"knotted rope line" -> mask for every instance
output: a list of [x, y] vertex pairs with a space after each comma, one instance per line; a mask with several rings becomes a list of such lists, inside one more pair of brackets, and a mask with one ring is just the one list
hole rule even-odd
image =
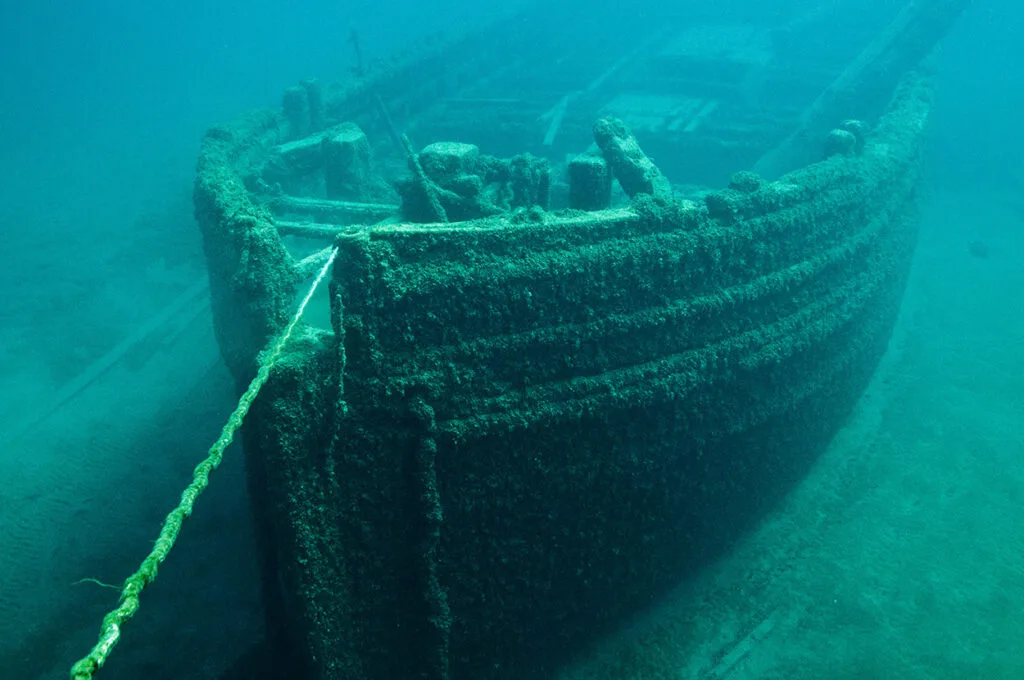
[[209, 450], [207, 457], [194, 468], [192, 481], [182, 492], [180, 502], [166, 517], [159, 535], [152, 550], [135, 572], [126, 579], [122, 588], [118, 607], [103, 617], [98, 641], [89, 654], [75, 663], [71, 669], [70, 676], [72, 680], [90, 680], [105, 663], [120, 639], [122, 626], [134, 616], [139, 607], [139, 598], [144, 589], [156, 579], [159, 566], [166, 558], [176, 542], [184, 520], [192, 514], [195, 501], [208, 485], [210, 473], [220, 465], [225, 450], [229, 446], [249, 409], [268, 379], [271, 371], [301, 318], [308, 304], [339, 252], [334, 248], [289, 323], [260, 361], [260, 367], [225, 424], [219, 437]]

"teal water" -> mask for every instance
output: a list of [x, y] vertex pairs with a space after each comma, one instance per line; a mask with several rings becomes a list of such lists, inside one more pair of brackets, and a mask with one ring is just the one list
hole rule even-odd
[[[105, 2], [0, 6], [0, 148], [0, 608], [0, 675], [28, 679], [65, 677], [71, 663], [87, 651], [117, 594], [83, 578], [119, 584], [149, 549], [162, 520], [238, 397], [218, 358], [202, 296], [161, 315], [204, 277], [204, 259], [191, 208], [191, 182], [199, 140], [207, 127], [253, 107], [278, 105], [282, 88], [304, 77], [348, 70], [356, 59], [346, 38], [357, 27], [366, 59], [385, 56], [447, 23], [478, 23], [509, 8], [472, 3], [417, 5], [396, 2], [306, 6], [301, 12], [270, 3], [190, 3], [162, 6]], [[730, 556], [681, 589], [566, 675], [620, 677], [692, 677], [738, 650], [725, 678], [1019, 678], [1024, 670], [1024, 571], [1018, 562], [1024, 535], [1017, 520], [1024, 491], [1024, 365], [1024, 133], [1019, 114], [1024, 106], [1023, 9], [1001, 0], [976, 3], [961, 19], [937, 58], [940, 84], [919, 255], [892, 352], [848, 427], [799, 490]], [[101, 678], [216, 678], [262, 636], [262, 618], [240, 451], [233, 450]], [[719, 3], [723, 20], [744, 16], [744, 2]], [[823, 11], [870, 11], [870, 4], [822, 3]], [[82, 376], [108, 358], [114, 367], [90, 380]], [[772, 7], [781, 22], [789, 5]]]

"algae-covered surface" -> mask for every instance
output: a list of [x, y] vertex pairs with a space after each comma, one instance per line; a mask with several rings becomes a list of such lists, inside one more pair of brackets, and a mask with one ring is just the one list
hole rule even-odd
[[[931, 201], [914, 272], [899, 326], [882, 367], [851, 419], [796, 492], [730, 554], [667, 597], [562, 675], [563, 680], [582, 678], [726, 678], [733, 680], [777, 678], [1014, 678], [1024, 673], [1024, 657], [1019, 644], [1024, 627], [1024, 572], [1020, 560], [1024, 532], [1019, 521], [1021, 490], [1024, 486], [1024, 431], [1019, 377], [1024, 364], [1019, 348], [1024, 336], [1021, 289], [1024, 278], [1024, 241], [998, 200], [971, 201], [949, 196]], [[992, 244], [998, 255], [979, 256], [977, 238]]]

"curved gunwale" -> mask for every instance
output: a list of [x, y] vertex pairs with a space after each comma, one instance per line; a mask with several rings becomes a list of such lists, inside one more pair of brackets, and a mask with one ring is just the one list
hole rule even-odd
[[[678, 203], [669, 219], [651, 219], [643, 207], [550, 217], [538, 222], [517, 223], [505, 218], [454, 225], [383, 225], [339, 236], [341, 266], [357, 281], [373, 280], [373, 286], [347, 285], [347, 273], [337, 277], [349, 315], [364, 305], [380, 323], [409, 325], [406, 334], [378, 334], [373, 351], [387, 355], [387, 375], [397, 392], [405, 382], [429, 374], [445, 397], [438, 409], [439, 420], [523, 419], [518, 410], [550, 415], [562, 401], [570, 412], [589, 401], [595, 409], [613, 399], [622, 404], [640, 397], [660, 375], [667, 375], [666, 391], [693, 384], [692, 366], [718, 365], [722, 370], [747, 369], [781, 359], [778, 348], [808, 346], [839, 330], [884, 281], [871, 259], [881, 238], [901, 223], [899, 214], [917, 174], [906, 169], [916, 161], [917, 145], [928, 110], [927, 86], [920, 84], [878, 127], [893, 126], [894, 134], [870, 139], [861, 157], [833, 159], [792, 173], [744, 200], [771, 206], [758, 216], [723, 224], [696, 203]], [[546, 358], [580, 354], [580, 338], [597, 338], [614, 360], [551, 367]], [[447, 367], [472, 363], [503, 366], [472, 387]], [[582, 289], [568, 299], [564, 281], [601, 281], [600, 290]], [[462, 325], [457, 320], [491, 305], [503, 311]], [[659, 269], [644, 290], [636, 290], [636, 270]], [[517, 376], [530, 375], [529, 406], [517, 386]], [[855, 216], [849, 225], [829, 217], [828, 212]], [[360, 362], [358, 352], [348, 352], [349, 367]], [[813, 321], [820, 318], [836, 320], [831, 328]], [[899, 120], [915, 122], [908, 127], [894, 125]], [[495, 300], [517, 298], [503, 306]], [[552, 408], [537, 410], [538, 401]]]
[[[197, 214], [208, 244], [222, 242], [220, 248], [208, 248], [212, 278], [231, 279], [227, 286], [249, 297], [250, 323], [263, 331], [264, 338], [251, 337], [248, 350], [254, 354], [286, 314], [300, 277], [298, 262], [282, 244], [272, 209], [248, 190], [261, 158], [285, 137], [283, 116], [275, 112], [257, 112], [210, 131], [204, 141], [196, 184]], [[893, 180], [900, 158], [913, 152], [914, 141], [922, 133], [927, 104], [927, 85], [915, 76], [903, 87], [896, 107], [880, 120], [861, 155], [853, 158], [834, 158], [791, 172], [746, 199], [750, 214], [727, 225], [708, 218], [702, 207], [687, 201], [680, 204], [674, 223], [665, 227], [666, 242], [652, 243], [652, 248], [709, 253], [728, 248], [730, 241], [754, 239], [778, 249], [791, 234], [795, 214], [813, 204], [866, 202], [873, 187]], [[489, 258], [500, 265], [503, 256], [518, 250], [523, 258], [548, 248], [576, 247], [585, 260], [587, 245], [633, 234], [641, 217], [633, 207], [584, 213], [548, 214], [540, 221], [513, 221], [507, 216], [447, 224], [317, 225], [293, 233], [326, 241], [334, 237], [393, 242], [400, 240], [425, 263], [431, 259], [431, 246], [446, 254], [450, 245], [438, 239], [462, 239], [478, 256], [475, 273], [440, 262], [433, 268], [423, 263], [404, 288], [428, 292], [440, 284], [460, 289], [459, 277], [485, 274]], [[788, 263], [752, 267], [746, 280], [716, 283], [749, 291], [758, 276], [769, 276], [778, 268], [793, 268], [790, 278], [805, 270], [798, 258]], [[551, 273], [546, 263], [538, 262], [531, 274], [528, 262], [519, 262], [519, 274], [525, 278], [540, 278]], [[264, 258], [251, 258], [245, 250], [253, 243], [262, 244]], [[821, 235], [818, 249], [825, 253], [838, 244]], [[248, 283], [238, 286], [238, 273], [244, 266]], [[691, 286], [687, 294], [700, 297], [701, 286]], [[217, 250], [228, 251], [218, 263]], [[530, 254], [522, 251], [528, 241]]]

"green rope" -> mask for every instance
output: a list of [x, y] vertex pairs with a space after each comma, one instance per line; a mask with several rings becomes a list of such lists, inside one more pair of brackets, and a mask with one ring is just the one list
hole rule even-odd
[[153, 549], [135, 572], [126, 579], [121, 590], [119, 606], [103, 617], [99, 640], [88, 655], [74, 664], [70, 673], [71, 680], [90, 680], [104, 664], [120, 639], [122, 626], [134, 616], [139, 607], [139, 598], [143, 590], [156, 579], [158, 568], [164, 561], [177, 540], [182, 524], [192, 513], [195, 501], [208, 485], [210, 473], [220, 465], [224, 452], [231, 442], [252, 404], [269, 377], [270, 373], [314, 293], [338, 254], [335, 247], [290, 322], [261, 362], [259, 369], [224, 426], [219, 437], [209, 450], [207, 457], [194, 468], [192, 481], [182, 493], [179, 504], [167, 515]]

